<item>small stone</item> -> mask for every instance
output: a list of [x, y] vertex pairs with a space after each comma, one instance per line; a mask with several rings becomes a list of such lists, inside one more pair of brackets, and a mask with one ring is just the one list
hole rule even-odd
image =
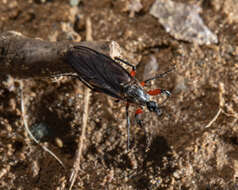
[[209, 45], [210, 44], [218, 42], [217, 36], [210, 31], [204, 24], [203, 21], [199, 15], [199, 12], [201, 12], [201, 8], [196, 5], [190, 5], [181, 3], [177, 3], [170, 0], [156, 0], [151, 9], [150, 14], [157, 18], [164, 27], [167, 32], [176, 39], [181, 40], [192, 42], [200, 45], [205, 44]]

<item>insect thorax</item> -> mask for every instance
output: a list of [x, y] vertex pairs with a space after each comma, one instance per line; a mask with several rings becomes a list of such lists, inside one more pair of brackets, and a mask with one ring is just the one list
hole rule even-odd
[[133, 84], [129, 84], [124, 87], [125, 99], [127, 99], [127, 101], [141, 105], [146, 105], [147, 102], [150, 101], [150, 97], [149, 96], [142, 87], [135, 83]]

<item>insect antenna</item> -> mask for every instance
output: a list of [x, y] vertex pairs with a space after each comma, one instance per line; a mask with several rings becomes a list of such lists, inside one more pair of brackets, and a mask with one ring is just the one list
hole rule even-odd
[[147, 83], [150, 81], [154, 80], [158, 78], [162, 78], [170, 72], [174, 70], [175, 70], [175, 65], [173, 68], [163, 73], [159, 74], [144, 81], [142, 82]]

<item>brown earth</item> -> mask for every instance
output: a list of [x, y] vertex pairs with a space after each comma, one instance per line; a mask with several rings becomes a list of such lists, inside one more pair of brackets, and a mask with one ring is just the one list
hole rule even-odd
[[[152, 75], [145, 72], [152, 55], [157, 59], [158, 67], [157, 73], [165, 71], [176, 64], [176, 70], [162, 79], [156, 81], [152, 84], [152, 88], [163, 88], [172, 91], [172, 96], [163, 106], [163, 116], [159, 117], [147, 111], [142, 115], [144, 126], [149, 132], [151, 144], [147, 145], [144, 130], [132, 122], [131, 139], [132, 147], [130, 152], [126, 154], [127, 138], [124, 102], [116, 103], [111, 97], [92, 92], [90, 104], [90, 112], [80, 172], [73, 189], [192, 189], [197, 190], [220, 189], [233, 190], [238, 189], [238, 75], [238, 22], [236, 13], [238, 0], [216, 1], [179, 1], [185, 3], [199, 4], [203, 10], [201, 15], [205, 23], [218, 37], [219, 43], [215, 45], [208, 45], [198, 46], [191, 43], [176, 40], [168, 34], [155, 18], [148, 13], [153, 0], [142, 0], [143, 8], [137, 13], [131, 14], [126, 1], [99, 0], [81, 1], [77, 7], [71, 7], [69, 1], [63, 0], [50, 0], [43, 3], [39, 0], [1, 0], [0, 5], [0, 32], [15, 30], [33, 38], [37, 37], [47, 40], [85, 40], [85, 18], [91, 17], [94, 40], [115, 40], [126, 50], [125, 58], [134, 64], [140, 63], [137, 76], [140, 80]], [[68, 180], [74, 161], [74, 157], [77, 146], [77, 140], [80, 134], [83, 108], [83, 85], [77, 80], [70, 78], [54, 81], [50, 79], [30, 79], [24, 82], [24, 91], [28, 120], [30, 126], [35, 123], [44, 122], [48, 125], [50, 133], [44, 143], [66, 164], [66, 169], [61, 168], [57, 161], [31, 140], [26, 134], [21, 116], [21, 102], [19, 85], [17, 81], [7, 76], [3, 76], [0, 86], [0, 190], [14, 189], [31, 190], [68, 189]], [[130, 107], [132, 119], [136, 108]], [[62, 147], [57, 144], [55, 138], [63, 142]], [[220, 110], [219, 116], [206, 128]]]

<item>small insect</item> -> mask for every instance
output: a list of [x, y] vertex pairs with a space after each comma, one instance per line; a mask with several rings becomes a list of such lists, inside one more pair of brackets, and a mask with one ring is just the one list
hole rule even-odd
[[[172, 69], [141, 82], [138, 81], [135, 77], [136, 71], [136, 67], [125, 61], [119, 58], [115, 58], [115, 60], [105, 55], [87, 47], [81, 46], [77, 46], [67, 52], [66, 57], [66, 62], [70, 64], [77, 73], [77, 78], [88, 87], [92, 90], [97, 92], [101, 92], [113, 97], [119, 100], [127, 101], [126, 110], [127, 123], [128, 143], [128, 150], [130, 143], [130, 129], [129, 108], [129, 104], [134, 104], [140, 107], [136, 110], [135, 117], [138, 124], [142, 126], [142, 123], [138, 116], [143, 112], [142, 110], [145, 106], [150, 112], [154, 112], [158, 115], [161, 115], [161, 109], [158, 104], [150, 99], [150, 96], [161, 94], [166, 94], [168, 98], [172, 94], [168, 91], [163, 89], [158, 89], [147, 91], [143, 88], [145, 84], [152, 80], [162, 77], [168, 73], [174, 69]], [[119, 64], [119, 61], [131, 67], [132, 71], [130, 73]]]

